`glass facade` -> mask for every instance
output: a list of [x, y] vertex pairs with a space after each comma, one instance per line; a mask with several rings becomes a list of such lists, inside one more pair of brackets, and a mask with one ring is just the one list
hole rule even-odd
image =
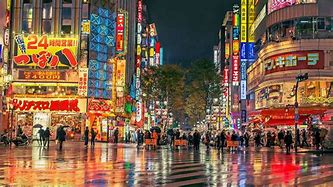
[[43, 0], [42, 9], [42, 27], [42, 33], [45, 34], [51, 33], [52, 29], [52, 17], [53, 19], [52, 10], [52, 0]]
[[61, 32], [64, 34], [70, 34], [72, 29], [72, 0], [63, 0], [62, 3], [63, 4], [62, 11], [61, 29]]
[[33, 9], [32, 0], [25, 0], [23, 1], [22, 18], [22, 32], [31, 33], [32, 31], [33, 19]]

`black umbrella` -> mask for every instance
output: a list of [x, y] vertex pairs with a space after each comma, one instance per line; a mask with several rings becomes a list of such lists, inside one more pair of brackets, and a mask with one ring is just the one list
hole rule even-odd
[[32, 127], [35, 128], [41, 128], [44, 127], [40, 124], [36, 124]]
[[153, 132], [154, 130], [158, 133], [161, 133], [161, 131], [160, 127], [156, 126], [152, 127], [151, 127], [150, 131]]

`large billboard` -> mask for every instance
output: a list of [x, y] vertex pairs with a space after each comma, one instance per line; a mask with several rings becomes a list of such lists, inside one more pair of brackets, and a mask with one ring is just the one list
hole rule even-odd
[[288, 6], [292, 6], [292, 5], [296, 4], [296, 0], [268, 0], [268, 12], [269, 14], [274, 11], [284, 8]]
[[276, 55], [269, 57], [264, 60], [265, 70], [265, 75], [277, 72], [287, 71], [291, 70], [312, 69], [323, 69], [324, 67], [324, 53], [323, 51], [319, 51], [313, 50], [315, 51], [302, 51], [286, 53]]
[[116, 18], [116, 13], [110, 10], [103, 7], [92, 5], [91, 9], [90, 20], [89, 60], [88, 85], [88, 96], [96, 98], [111, 99], [112, 97], [112, 80], [114, 71], [112, 63], [108, 63], [115, 55], [115, 40]]
[[15, 40], [17, 48], [17, 55], [13, 57], [13, 61], [16, 67], [25, 67], [30, 66], [39, 68], [54, 67], [76, 67], [78, 64], [76, 57], [77, 53], [78, 39], [70, 37], [56, 37], [44, 35], [39, 35], [31, 34], [29, 35], [16, 35]]

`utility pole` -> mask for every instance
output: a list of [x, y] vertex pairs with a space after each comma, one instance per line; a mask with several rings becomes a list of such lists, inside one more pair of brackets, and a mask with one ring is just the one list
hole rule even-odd
[[297, 153], [297, 136], [298, 124], [299, 118], [298, 101], [298, 88], [299, 82], [300, 82], [304, 81], [308, 79], [308, 73], [304, 73], [306, 74], [301, 74], [296, 77], [296, 81], [295, 96], [295, 102], [294, 106], [295, 116], [295, 145], [294, 143], [295, 149], [295, 153]]

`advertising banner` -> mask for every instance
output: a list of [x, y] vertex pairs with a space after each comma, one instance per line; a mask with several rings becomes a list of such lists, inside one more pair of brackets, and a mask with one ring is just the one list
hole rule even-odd
[[12, 104], [14, 110], [25, 111], [55, 111], [74, 112], [85, 112], [86, 110], [86, 99], [64, 99], [56, 98], [52, 99], [48, 98], [16, 98], [12, 100], [7, 104]]
[[151, 23], [153, 24], [149, 24], [149, 30], [150, 36], [154, 37], [158, 35], [157, 34], [155, 23]]
[[272, 12], [286, 7], [289, 6], [296, 4], [296, 0], [268, 0], [268, 14], [270, 14]]
[[224, 69], [224, 75], [223, 82], [225, 86], [228, 86], [229, 82], [229, 69]]
[[27, 71], [23, 70], [19, 70], [18, 73], [18, 79], [26, 80], [43, 81], [58, 81], [60, 80], [65, 81], [66, 79], [66, 72], [62, 71], [45, 71], [31, 70]]
[[110, 100], [96, 99], [89, 99], [88, 102], [88, 112], [112, 112], [112, 102]]
[[120, 12], [117, 15], [116, 32], [116, 50], [119, 54], [119, 52], [124, 52], [125, 46], [124, 47], [125, 31], [125, 14]]
[[247, 84], [246, 86], [247, 82], [246, 80], [241, 80], [240, 89], [241, 89], [240, 92], [241, 100], [246, 100]]
[[247, 22], [248, 8], [247, 3], [248, 5], [248, 0], [241, 0], [241, 28], [240, 30], [241, 36], [240, 38], [241, 42], [247, 42], [247, 34], [248, 26]]
[[116, 86], [119, 87], [124, 87], [125, 85], [126, 68], [126, 60], [118, 59], [117, 62], [116, 80]]
[[76, 57], [77, 53], [78, 39], [76, 38], [55, 38], [50, 36], [44, 35], [40, 36], [32, 34], [27, 36], [19, 35], [15, 35], [15, 41], [17, 45], [17, 56], [13, 56], [13, 61], [16, 67], [32, 66], [40, 68], [53, 67], [76, 67], [78, 64]]
[[229, 43], [225, 43], [225, 59], [229, 59], [230, 55], [230, 44]]
[[86, 97], [88, 92], [88, 68], [80, 68], [79, 70], [79, 74], [78, 91], [78, 95], [81, 96]]
[[268, 74], [276, 72], [292, 70], [307, 69], [323, 69], [324, 67], [324, 52], [322, 51], [317, 51], [313, 50], [315, 51], [302, 51], [287, 53], [280, 54], [278, 55], [272, 56], [264, 60], [265, 70], [265, 74]]
[[255, 18], [255, 4], [254, 0], [248, 0], [248, 16], [247, 30], [248, 34], [247, 33], [248, 39], [247, 43], [248, 42], [255, 42], [254, 31], [253, 33], [251, 29], [250, 29], [254, 22]]
[[232, 83], [234, 86], [238, 86], [239, 84], [239, 64], [240, 66], [239, 62], [240, 60], [238, 55], [234, 55], [232, 61]]

